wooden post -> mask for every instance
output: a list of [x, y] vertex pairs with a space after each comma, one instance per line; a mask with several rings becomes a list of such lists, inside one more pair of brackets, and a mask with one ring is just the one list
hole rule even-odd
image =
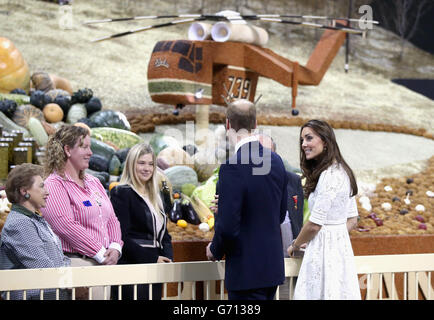
[[205, 146], [207, 138], [207, 134], [206, 134], [209, 128], [209, 105], [196, 105], [196, 126], [195, 139], [195, 143], [198, 148], [201, 146]]

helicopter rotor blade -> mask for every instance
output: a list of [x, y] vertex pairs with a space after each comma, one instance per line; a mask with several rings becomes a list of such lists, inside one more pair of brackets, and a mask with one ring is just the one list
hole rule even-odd
[[[164, 15], [138, 16], [121, 18], [117, 18], [96, 20], [92, 20], [84, 21], [82, 24], [88, 25], [93, 24], [115, 22], [119, 22], [139, 20], [156, 19], [183, 18], [203, 18], [207, 20], [217, 21], [228, 20], [258, 20], [261, 18], [297, 18], [301, 19], [324, 20], [341, 20], [354, 22], [358, 22], [360, 19], [342, 18], [336, 18], [324, 16], [302, 15], [292, 15], [270, 14], [248, 15], [217, 15], [213, 14], [209, 15], [197, 14], [182, 14], [178, 15]], [[369, 23], [377, 24], [380, 22], [373, 20], [363, 20], [364, 23], [370, 22]]]
[[[339, 18], [324, 16], [301, 15], [292, 15], [270, 14], [260, 14], [258, 15], [246, 15], [240, 16], [244, 19], [249, 20], [256, 20], [259, 18], [297, 18], [302, 19], [323, 20], [341, 20], [353, 22], [359, 22], [360, 20], [361, 19], [349, 18]], [[364, 23], [368, 23], [379, 24], [379, 22], [375, 20], [363, 20]]]
[[228, 17], [220, 15], [214, 15], [192, 14], [183, 14], [179, 15], [175, 15], [147, 16], [139, 16], [120, 18], [105, 19], [97, 20], [92, 20], [84, 21], [82, 24], [86, 25], [102, 23], [115, 22], [131, 21], [138, 20], [163, 19], [186, 18], [199, 18], [203, 20], [210, 20], [215, 21], [228, 20], [232, 18], [236, 18], [241, 19], [240, 16]]
[[287, 24], [299, 25], [316, 28], [326, 29], [333, 30], [344, 31], [348, 33], [357, 34], [363, 35], [365, 31], [343, 26], [341, 27], [335, 26], [331, 26], [320, 24], [309, 22], [301, 22], [288, 20], [284, 20], [276, 18], [260, 18], [257, 20], [271, 22], [275, 22]]
[[191, 18], [187, 19], [177, 20], [165, 23], [153, 25], [142, 27], [128, 31], [111, 35], [96, 39], [95, 39], [90, 42], [99, 42], [128, 35], [140, 32], [158, 28], [170, 26], [187, 23], [192, 23], [190, 22], [205, 20], [205, 18]]

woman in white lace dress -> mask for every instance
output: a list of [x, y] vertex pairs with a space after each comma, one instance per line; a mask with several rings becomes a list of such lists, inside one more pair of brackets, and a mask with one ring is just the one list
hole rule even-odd
[[358, 213], [355, 198], [358, 191], [355, 177], [351, 169], [344, 160], [339, 150], [333, 130], [325, 121], [311, 120], [302, 126], [300, 137], [300, 163], [306, 182], [304, 187], [305, 197], [308, 197], [308, 203], [311, 213], [310, 217], [303, 227], [299, 235], [288, 249], [288, 255], [293, 256], [306, 243], [306, 248], [294, 293], [294, 299], [319, 299], [324, 300], [337, 299], [341, 300], [348, 299], [361, 299], [360, 290], [355, 265], [353, 252], [348, 232], [357, 224]]

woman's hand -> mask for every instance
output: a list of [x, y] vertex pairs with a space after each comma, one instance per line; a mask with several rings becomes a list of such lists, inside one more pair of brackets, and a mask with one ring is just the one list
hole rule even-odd
[[163, 256], [159, 256], [157, 260], [157, 263], [168, 263], [172, 262], [172, 260], [168, 258]]
[[105, 259], [102, 263], [104, 265], [116, 265], [118, 261], [120, 255], [119, 251], [113, 248], [108, 248], [110, 249], [107, 249], [104, 255]]
[[303, 256], [298, 254], [301, 250], [299, 249], [305, 249], [307, 247], [307, 243], [304, 243], [298, 248], [297, 249], [292, 246], [294, 245], [290, 245], [287, 250], [289, 257], [294, 258], [300, 258]]

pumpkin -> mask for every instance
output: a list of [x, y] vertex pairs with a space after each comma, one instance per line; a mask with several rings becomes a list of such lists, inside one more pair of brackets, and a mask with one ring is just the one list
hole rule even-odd
[[121, 129], [130, 131], [131, 127], [125, 116], [121, 112], [117, 111], [109, 110], [102, 110], [94, 113], [89, 117], [96, 125], [98, 127], [109, 127]]
[[41, 110], [37, 108], [32, 105], [20, 105], [22, 106], [18, 106], [12, 118], [13, 121], [19, 125], [27, 128], [29, 119], [33, 117], [41, 121], [45, 121], [44, 115]]
[[56, 103], [62, 108], [64, 115], [65, 118], [68, 113], [71, 105], [71, 97], [68, 92], [65, 91], [61, 89], [54, 89], [45, 93], [45, 104], [52, 103]]
[[109, 188], [108, 188], [110, 192], [114, 187], [115, 187], [120, 184], [118, 181], [114, 181], [109, 184]]
[[159, 152], [157, 159], [163, 159], [169, 166], [170, 167], [177, 165], [183, 165], [188, 166], [192, 168], [194, 168], [194, 161], [192, 157], [181, 148], [179, 147], [168, 147]]
[[54, 103], [49, 103], [51, 104], [47, 104], [43, 109], [43, 113], [46, 120], [50, 123], [58, 122], [62, 120], [64, 115], [63, 111], [60, 107], [60, 106]]
[[20, 88], [28, 92], [30, 84], [30, 75], [29, 68], [26, 62], [19, 51], [15, 46], [9, 39], [0, 36], [0, 93], [7, 93], [14, 89]]

